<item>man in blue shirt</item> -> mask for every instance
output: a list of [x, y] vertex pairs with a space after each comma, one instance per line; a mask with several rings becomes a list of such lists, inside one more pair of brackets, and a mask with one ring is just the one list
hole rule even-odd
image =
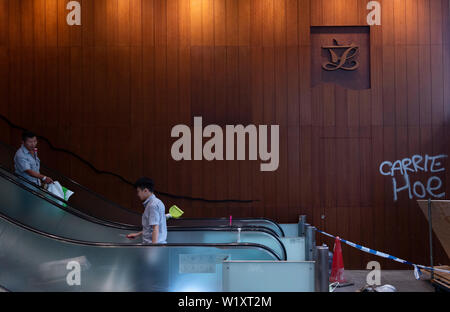
[[15, 169], [15, 173], [20, 176], [33, 183], [40, 186], [41, 182], [47, 184], [53, 183], [53, 181], [50, 177], [40, 174], [40, 160], [37, 155], [37, 138], [35, 134], [31, 132], [25, 131], [22, 135], [22, 146], [18, 150], [15, 155], [14, 159]]
[[145, 210], [142, 216], [142, 221], [143, 231], [136, 233], [132, 233], [127, 236], [128, 238], [133, 239], [142, 235], [143, 244], [165, 244], [167, 237], [167, 229], [165, 211], [165, 207], [162, 201], [155, 196], [154, 191], [154, 185], [153, 180], [145, 177], [138, 180], [135, 184], [135, 188], [137, 189], [137, 196], [143, 203]]

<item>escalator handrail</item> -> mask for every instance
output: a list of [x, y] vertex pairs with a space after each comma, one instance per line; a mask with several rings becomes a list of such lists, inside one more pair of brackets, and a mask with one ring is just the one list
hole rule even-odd
[[[5, 179], [19, 187], [40, 198], [48, 202], [62, 210], [88, 221], [98, 224], [124, 230], [132, 229], [140, 229], [140, 227], [132, 225], [103, 220], [82, 212], [77, 209], [72, 207], [71, 204], [66, 201], [43, 189], [39, 188], [43, 193], [50, 195], [58, 201], [62, 202], [67, 203], [66, 208], [57, 202], [52, 201], [51, 199], [46, 197], [29, 187], [18, 182], [0, 171], [0, 177]], [[13, 176], [21, 179], [34, 187], [39, 187], [19, 176], [15, 175]]]
[[[111, 201], [105, 197], [97, 193], [68, 177], [56, 170], [50, 168], [41, 162], [41, 166], [46, 170], [50, 172], [53, 172], [61, 176], [65, 179], [77, 186], [81, 188], [92, 195], [100, 199], [108, 204], [115, 206], [120, 209], [132, 214], [136, 215], [140, 215], [140, 213], [130, 209], [122, 206], [117, 203]], [[274, 221], [270, 219], [262, 217], [256, 218], [234, 218], [239, 221], [248, 220], [263, 220], [267, 221], [271, 223], [278, 228], [283, 238], [285, 235], [283, 229]], [[0, 145], [1, 145], [8, 149], [13, 153], [15, 153], [15, 149], [10, 145], [0, 141]], [[120, 226], [134, 226], [111, 221], [107, 221], [116, 224]], [[11, 172], [6, 168], [0, 164], [1, 168], [8, 172], [15, 175], [15, 174]], [[225, 218], [212, 218], [209, 220], [228, 220]], [[188, 218], [185, 220], [200, 220], [197, 218]], [[28, 180], [21, 178], [23, 177], [17, 176], [26, 181]], [[54, 195], [48, 192], [47, 192], [49, 195]], [[59, 198], [57, 199], [59, 200], [65, 201]]]
[[279, 237], [279, 236], [273, 229], [260, 225], [252, 225], [238, 226], [234, 225], [230, 227], [231, 226], [223, 225], [211, 225], [189, 226], [185, 226], [171, 225], [166, 227], [169, 229], [174, 230], [180, 229], [183, 230], [203, 228], [214, 228], [218, 230], [222, 230], [225, 231], [231, 229], [233, 230], [231, 231], [237, 230], [240, 228], [250, 230], [248, 229], [253, 229], [257, 231], [259, 230], [270, 233], [274, 236]]
[[[63, 152], [72, 156], [73, 156], [85, 164], [93, 170], [98, 174], [105, 174], [116, 177], [126, 184], [133, 186], [134, 183], [126, 179], [122, 176], [116, 173], [105, 171], [99, 170], [86, 160], [72, 152], [68, 150], [63, 149], [54, 147], [47, 138], [40, 136], [37, 138], [42, 138], [49, 146], [53, 150]], [[196, 200], [205, 202], [218, 203], [232, 202], [249, 203], [255, 202], [260, 200], [249, 200], [231, 199], [213, 200], [215, 199], [197, 198], [188, 196], [171, 194], [155, 190], [155, 193], [172, 198], [179, 199], [183, 199], [195, 201]], [[0, 115], [0, 119], [2, 119], [8, 123], [8, 125], [14, 128], [25, 130], [24, 128], [17, 126], [13, 124], [4, 116]]]
[[129, 213], [139, 215], [139, 213], [135, 211], [125, 207], [115, 202], [111, 201], [105, 197], [97, 193], [86, 187], [66, 176], [58, 172], [54, 169], [51, 169], [43, 164], [42, 167], [46, 170], [50, 172], [54, 172], [71, 182], [73, 184], [87, 192], [105, 202], [110, 205], [114, 206]]
[[[18, 182], [0, 171], [0, 176], [21, 188], [44, 200], [70, 214], [74, 215], [87, 221], [102, 225], [108, 227], [125, 230], [138, 231], [142, 229], [142, 227], [138, 226], [103, 220], [83, 212], [75, 208], [68, 202], [58, 197], [44, 189], [39, 188], [39, 191], [51, 196], [57, 202], [55, 202], [39, 193], [35, 190], [28, 187]], [[205, 228], [217, 230], [227, 230], [231, 228], [236, 229], [239, 227], [220, 226], [214, 225], [212, 226], [191, 227], [181, 226], [167, 226], [168, 231], [177, 230], [194, 230], [197, 228]], [[240, 227], [241, 229], [246, 228], [246, 229], [255, 228], [255, 230], [268, 231], [274, 236], [279, 236], [272, 229], [262, 226], [257, 226], [247, 225], [244, 227]], [[4, 170], [15, 177], [20, 179], [30, 185], [38, 187], [22, 177], [9, 172], [8, 170]], [[57, 201], [64, 202], [67, 206], [65, 207], [59, 204]], [[0, 168], [4, 169], [1, 165]]]
[[[128, 208], [122, 206], [117, 203], [111, 201], [105, 197], [97, 193], [68, 177], [56, 170], [50, 168], [43, 163], [41, 161], [41, 167], [50, 172], [63, 177], [65, 179], [87, 192], [105, 202], [116, 207], [126, 211], [133, 214], [140, 214]], [[0, 140], [0, 145], [1, 145], [8, 149], [13, 153], [15, 153], [15, 151], [13, 147], [1, 141]], [[0, 164], [0, 165], [4, 170], [9, 171], [9, 170]]]
[[[65, 207], [56, 202], [53, 201], [34, 190], [14, 180], [14, 179], [0, 171], [0, 177], [1, 177], [11, 182], [17, 186], [28, 191], [34, 195], [46, 201], [68, 213], [85, 220], [91, 222], [104, 226], [114, 228], [125, 230], [133, 230], [138, 231], [142, 229], [140, 227], [129, 225], [121, 225], [105, 221], [83, 213], [76, 209], [72, 208], [69, 205]], [[209, 226], [197, 227], [188, 227], [170, 226], [167, 227], [168, 231], [234, 231], [238, 231], [238, 227], [223, 227], [215, 226], [207, 227]], [[263, 232], [271, 236], [280, 243], [285, 260], [287, 256], [286, 250], [284, 245], [272, 229], [258, 226], [243, 226], [245, 227], [240, 227], [241, 231], [256, 231]], [[47, 194], [51, 194], [55, 199], [59, 200], [60, 198], [44, 190]], [[32, 184], [25, 179], [24, 179], [28, 184]]]
[[243, 227], [222, 227], [212, 226], [210, 227], [207, 226], [203, 227], [196, 227], [192, 228], [186, 227], [176, 228], [172, 228], [171, 231], [191, 231], [193, 232], [200, 231], [235, 232], [239, 232], [239, 228], [241, 232], [262, 232], [269, 235], [273, 238], [280, 244], [283, 254], [283, 258], [287, 260], [287, 252], [285, 247], [283, 243], [280, 239], [272, 230], [268, 228], [255, 226]]
[[221, 244], [205, 243], [179, 243], [157, 244], [134, 244], [112, 243], [91, 242], [73, 239], [59, 236], [33, 228], [5, 215], [0, 211], [0, 218], [16, 226], [44, 237], [63, 242], [83, 246], [108, 247], [116, 247], [139, 248], [150, 248], [157, 247], [161, 248], [178, 247], [215, 247], [219, 248], [234, 247], [236, 248], [251, 247], [262, 249], [274, 256], [277, 260], [281, 261], [280, 257], [270, 248], [261, 244], [251, 243], [225, 243]]
[[[93, 222], [100, 225], [108, 227], [117, 228], [125, 230], [134, 230], [136, 231], [141, 230], [141, 227], [130, 226], [126, 227], [108, 223], [104, 221], [80, 212], [75, 209], [69, 209], [57, 203], [52, 201], [41, 194], [38, 193], [34, 190], [28, 188], [24, 185], [17, 183], [10, 177], [6, 176], [0, 170], [0, 176], [14, 183], [18, 186], [22, 188], [26, 188], [29, 192], [67, 212], [68, 213], [76, 216], [85, 220], [89, 222]], [[192, 227], [182, 227], [176, 226], [170, 227], [167, 228], [169, 232], [174, 231], [230, 231], [235, 232], [239, 231], [237, 227], [222, 227], [214, 226]], [[241, 231], [248, 232], [262, 232], [267, 234], [274, 238], [280, 245], [283, 253], [282, 258], [286, 259], [287, 255], [284, 245], [273, 230], [269, 228], [262, 227], [256, 226], [243, 226], [245, 227], [240, 227]], [[57, 198], [56, 196], [53, 197]]]
[[[279, 229], [281, 234], [282, 234], [282, 237], [286, 237], [284, 231], [279, 224], [272, 220], [268, 218], [262, 217], [257, 217], [255, 218], [233, 218], [232, 221], [255, 221], [262, 220], [267, 221], [272, 224]], [[193, 221], [197, 221], [195, 220], [202, 221], [208, 220], [215, 221], [223, 221], [227, 222], [230, 220], [227, 218], [224, 217], [220, 218], [184, 218], [176, 219], [182, 221], [182, 220]]]

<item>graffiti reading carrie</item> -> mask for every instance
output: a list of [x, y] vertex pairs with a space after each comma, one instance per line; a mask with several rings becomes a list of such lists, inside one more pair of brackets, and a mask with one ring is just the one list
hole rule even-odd
[[[448, 157], [448, 155], [425, 156], [419, 155], [412, 156], [412, 157], [394, 161], [395, 162], [386, 161], [382, 162], [379, 167], [379, 171], [383, 176], [392, 176], [394, 202], [398, 200], [398, 193], [404, 191], [408, 192], [409, 199], [413, 199], [414, 197], [422, 199], [428, 196], [426, 195], [436, 198], [441, 198], [445, 197], [445, 192], [442, 191], [443, 184], [441, 178], [436, 175], [429, 177], [426, 182], [418, 181], [412, 181], [410, 174], [418, 173], [421, 172], [434, 174], [445, 171], [442, 160]], [[399, 178], [398, 181], [396, 175], [401, 175], [403, 179]]]

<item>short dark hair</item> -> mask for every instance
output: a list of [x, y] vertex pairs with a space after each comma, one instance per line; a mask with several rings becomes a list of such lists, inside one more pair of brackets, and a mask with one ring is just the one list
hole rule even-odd
[[36, 137], [36, 134], [30, 131], [24, 131], [22, 134], [22, 140], [25, 142], [28, 138], [32, 138]]
[[153, 193], [154, 191], [154, 183], [152, 179], [145, 177], [141, 177], [134, 183], [135, 188], [138, 188], [142, 190], [147, 189], [151, 192]]

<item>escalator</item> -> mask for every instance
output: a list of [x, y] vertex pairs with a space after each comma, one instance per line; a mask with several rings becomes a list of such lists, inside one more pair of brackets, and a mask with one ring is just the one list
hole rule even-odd
[[[140, 226], [141, 222], [141, 213], [131, 210], [111, 201], [87, 188], [57, 171], [50, 168], [41, 161], [41, 173], [51, 177], [56, 181], [59, 181], [62, 185], [76, 193], [70, 198], [71, 206], [81, 212], [97, 218], [103, 220], [125, 225]], [[16, 149], [0, 141], [0, 166], [3, 170], [12, 174], [14, 173], [13, 161]]]
[[177, 244], [155, 245], [137, 245], [88, 242], [57, 236], [25, 225], [0, 213], [0, 285], [11, 291], [221, 291], [221, 271], [222, 261], [227, 259], [238, 260], [278, 260], [277, 256], [268, 248], [261, 245], [245, 243], [235, 244]]
[[285, 234], [282, 228], [275, 222], [269, 219], [263, 218], [232, 218], [231, 221], [227, 218], [205, 218], [201, 219], [197, 218], [183, 218], [181, 219], [172, 219], [168, 221], [168, 226], [179, 227], [199, 227], [209, 225], [213, 225], [216, 227], [226, 228], [231, 226], [236, 228], [243, 227], [263, 227], [271, 231], [275, 235], [279, 237], [284, 237]]
[[[9, 217], [23, 224], [55, 235], [84, 241], [110, 243], [132, 244], [136, 242], [129, 239], [125, 236], [132, 231], [139, 231], [140, 227], [127, 226], [104, 221], [82, 213], [61, 201], [54, 196], [34, 186], [30, 183], [0, 168], [0, 212]], [[261, 244], [273, 250], [281, 261], [286, 259], [286, 250], [279, 238], [269, 228], [254, 226], [245, 226], [241, 228], [208, 226], [204, 224], [200, 227], [169, 227], [167, 243], [225, 243], [244, 242]]]
[[[130, 228], [108, 223], [59, 204], [55, 198], [53, 200], [45, 193], [26, 185], [21, 179], [0, 169], [0, 285], [11, 291], [221, 291], [221, 264], [224, 259], [235, 260], [285, 260], [285, 251], [275, 251], [268, 247], [270, 241], [277, 242], [272, 233], [262, 228], [258, 231], [242, 231], [240, 243], [216, 243], [222, 239], [230, 239], [225, 236], [236, 233], [216, 228], [187, 228], [186, 233], [179, 228], [169, 233], [172, 241], [178, 239], [185, 243], [169, 243], [165, 245], [147, 245], [132, 243], [123, 235], [130, 232]], [[68, 281], [70, 263], [79, 263], [80, 273], [80, 285], [71, 285]], [[248, 240], [270, 239], [263, 244], [241, 242], [249, 235]]]
[[[257, 226], [242, 227], [237, 233], [237, 228], [209, 227], [184, 227], [176, 226], [169, 229], [168, 244], [162, 245], [147, 245], [131, 242], [124, 236], [131, 231], [140, 229], [133, 226], [101, 220], [74, 209], [69, 204], [38, 188], [5, 170], [0, 168], [0, 286], [12, 291], [221, 291], [221, 268], [223, 260], [286, 260], [286, 249], [271, 229]], [[71, 285], [68, 281], [68, 275], [71, 263], [79, 263], [81, 281], [80, 285]]]
[[[70, 199], [70, 206], [78, 212], [86, 216], [90, 216], [114, 226], [125, 229], [133, 230], [141, 227], [141, 213], [131, 210], [111, 201], [58, 172], [46, 166], [41, 161], [41, 171], [45, 174], [52, 177], [66, 187], [75, 193]], [[231, 227], [228, 219], [224, 218], [190, 219], [181, 218], [168, 220], [168, 229], [173, 228], [201, 227], [210, 226], [229, 229], [231, 228], [256, 227], [258, 228], [263, 227], [280, 237], [284, 237], [284, 233], [282, 229], [278, 224], [271, 220], [263, 218], [233, 218]], [[0, 171], [9, 174], [9, 176], [15, 176], [13, 173], [13, 159], [16, 150], [12, 147], [0, 141]], [[44, 194], [48, 199], [53, 196], [40, 189], [36, 189], [37, 193]], [[22, 183], [29, 187], [31, 184], [26, 182]], [[22, 177], [15, 177], [19, 179]]]
[[[221, 291], [221, 268], [223, 260], [286, 260], [286, 250], [280, 239], [284, 234], [276, 223], [265, 219], [236, 219], [231, 226], [225, 224], [224, 219], [182, 219], [174, 221], [168, 227], [168, 244], [145, 245], [125, 238], [127, 233], [140, 230], [141, 215], [113, 203], [60, 174], [51, 174], [68, 188], [78, 193], [77, 200], [64, 201], [20, 177], [12, 173], [11, 161], [14, 151], [4, 144], [0, 144], [0, 228], [0, 284], [4, 290], [15, 291]], [[71, 285], [67, 279], [71, 263], [78, 263], [82, 282], [78, 285]], [[104, 217], [107, 213], [114, 218]]]

